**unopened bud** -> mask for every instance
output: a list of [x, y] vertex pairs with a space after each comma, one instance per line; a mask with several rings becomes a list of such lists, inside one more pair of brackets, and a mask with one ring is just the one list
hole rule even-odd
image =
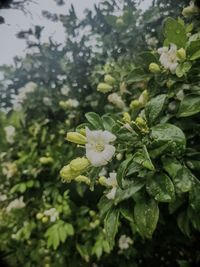
[[100, 176], [98, 180], [100, 185], [105, 186], [107, 186], [106, 180], [108, 179], [104, 176]]
[[71, 166], [69, 167], [73, 170], [72, 171], [78, 172], [82, 173], [81, 172], [85, 171], [90, 164], [89, 160], [87, 158], [83, 157], [79, 157], [71, 161], [69, 165]]
[[130, 104], [130, 108], [133, 109], [137, 109], [141, 107], [141, 102], [140, 104], [139, 100], [132, 100]]
[[83, 145], [86, 144], [86, 137], [83, 135], [79, 133], [75, 132], [69, 132], [68, 134], [67, 132], [66, 140], [72, 142], [72, 143], [81, 144]]
[[116, 156], [116, 158], [119, 162], [123, 157], [123, 154], [122, 153], [118, 153]]
[[123, 115], [123, 121], [127, 123], [130, 123], [131, 121], [131, 117], [129, 113], [127, 112], [126, 111]]
[[67, 106], [65, 101], [59, 101], [59, 106], [64, 109], [68, 108], [67, 107]]
[[182, 14], [184, 17], [187, 17], [198, 14], [200, 11], [200, 10], [196, 5], [195, 6], [193, 2], [192, 4], [188, 6], [183, 9]]
[[47, 165], [53, 163], [53, 158], [51, 157], [40, 157], [39, 162], [44, 165]]
[[125, 26], [124, 20], [121, 18], [117, 18], [116, 22], [116, 26], [120, 28]]
[[138, 100], [140, 102], [141, 106], [145, 106], [148, 101], [149, 97], [148, 91], [146, 90], [144, 90], [140, 96]]
[[84, 128], [82, 128], [78, 130], [80, 134], [83, 134], [81, 135], [86, 136], [86, 129]]
[[90, 185], [90, 180], [87, 176], [81, 175], [80, 175], [76, 177], [75, 180], [75, 181], [80, 183], [84, 183], [88, 185]]
[[41, 220], [42, 219], [44, 215], [41, 213], [37, 213], [36, 215], [36, 219]]
[[67, 165], [63, 167], [60, 172], [60, 176], [63, 177], [61, 178], [67, 182], [71, 182], [72, 179], [76, 177], [76, 174], [71, 170], [70, 165]]
[[104, 76], [104, 82], [110, 85], [113, 85], [115, 83], [115, 79], [110, 75], [108, 74]]
[[137, 117], [135, 122], [136, 122], [137, 125], [141, 127], [146, 127], [146, 121], [141, 117]]
[[113, 87], [110, 85], [106, 83], [99, 83], [97, 87], [97, 89], [98, 91], [103, 93], [107, 93], [111, 91], [112, 91]]
[[181, 49], [177, 50], [177, 57], [182, 61], [184, 61], [186, 58], [186, 52], [184, 48], [179, 48]]
[[46, 216], [45, 215], [42, 219], [42, 223], [47, 223], [48, 221], [48, 217]]
[[149, 71], [153, 73], [159, 73], [161, 70], [158, 64], [154, 63], [151, 63], [149, 66]]

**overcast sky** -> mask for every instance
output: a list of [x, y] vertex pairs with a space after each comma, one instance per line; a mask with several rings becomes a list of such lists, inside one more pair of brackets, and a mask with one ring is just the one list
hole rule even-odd
[[[58, 40], [58, 42], [64, 42], [64, 33], [63, 28], [61, 23], [57, 22], [52, 22], [46, 19], [42, 15], [42, 11], [46, 10], [53, 13], [62, 14], [66, 14], [72, 2], [79, 18], [83, 17], [83, 12], [86, 8], [91, 9], [93, 8], [94, 4], [98, 4], [102, 0], [65, 0], [66, 4], [63, 6], [58, 6], [54, 0], [34, 0], [33, 2], [29, 1], [26, 2], [25, 7], [27, 11], [31, 11], [26, 14], [19, 10], [8, 9], [0, 10], [0, 16], [3, 16], [5, 20], [5, 24], [0, 24], [0, 34], [1, 38], [0, 43], [0, 65], [5, 64], [12, 64], [14, 55], [23, 56], [26, 52], [26, 46], [25, 41], [20, 39], [16, 38], [16, 34], [21, 30], [26, 30], [35, 25], [45, 26], [43, 33], [43, 41], [47, 43], [49, 36], [53, 36], [54, 40]], [[142, 9], [146, 9], [151, 4], [152, 0], [144, 0], [140, 6]]]

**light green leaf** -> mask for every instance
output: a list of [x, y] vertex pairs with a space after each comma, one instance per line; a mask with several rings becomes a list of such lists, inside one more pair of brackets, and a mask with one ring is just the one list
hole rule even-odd
[[115, 124], [115, 121], [110, 117], [112, 116], [105, 115], [103, 116], [102, 117], [103, 125], [106, 131], [107, 130], [109, 131], [112, 132], [112, 128]]
[[101, 119], [99, 115], [93, 112], [90, 112], [85, 114], [86, 119], [90, 122], [91, 125], [95, 127], [95, 129], [103, 129], [103, 124]]
[[186, 30], [184, 26], [174, 19], [172, 18], [168, 18], [165, 23], [165, 27], [164, 30], [165, 36], [167, 39], [169, 43], [173, 43], [173, 44], [177, 45], [178, 48], [185, 47], [187, 39]]

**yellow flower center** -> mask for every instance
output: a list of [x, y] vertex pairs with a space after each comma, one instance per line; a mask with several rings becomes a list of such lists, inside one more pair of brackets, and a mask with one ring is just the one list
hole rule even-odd
[[105, 148], [104, 145], [99, 143], [100, 144], [96, 144], [95, 146], [95, 150], [98, 152], [102, 152], [104, 149]]

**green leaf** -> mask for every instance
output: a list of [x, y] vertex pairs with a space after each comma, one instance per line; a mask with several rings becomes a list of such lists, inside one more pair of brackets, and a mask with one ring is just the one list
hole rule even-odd
[[141, 236], [145, 237], [149, 239], [153, 236], [152, 235], [156, 228], [159, 217], [159, 210], [157, 202], [153, 199], [143, 199], [143, 201], [137, 202], [135, 205], [134, 212], [134, 216], [136, 224], [141, 235]]
[[190, 62], [184, 62], [180, 64], [179, 64], [176, 69], [176, 73], [177, 77], [181, 77], [185, 75], [186, 75], [187, 72], [191, 69], [192, 65]]
[[109, 242], [110, 247], [113, 247], [114, 245], [115, 236], [117, 232], [118, 228], [119, 216], [119, 208], [118, 210], [115, 206], [114, 208], [110, 209], [107, 214], [104, 221], [104, 225], [108, 242]]
[[103, 125], [106, 131], [107, 130], [109, 131], [112, 132], [112, 128], [115, 124], [115, 121], [110, 117], [112, 116], [105, 115], [103, 116], [102, 117]]
[[190, 205], [194, 210], [199, 212], [200, 210], [200, 184], [198, 183], [199, 184], [194, 184], [191, 189], [189, 193], [189, 201]]
[[190, 191], [192, 185], [193, 179], [193, 174], [185, 167], [180, 164], [176, 159], [172, 158], [163, 158], [162, 160], [164, 169], [169, 175], [173, 180], [174, 186], [177, 193], [184, 193]]
[[164, 170], [170, 175], [170, 177], [174, 178], [176, 176], [178, 172], [182, 167], [182, 165], [174, 158], [169, 158], [163, 157], [162, 160]]
[[104, 196], [102, 196], [98, 204], [98, 208], [100, 213], [101, 218], [102, 216], [103, 218], [108, 211], [113, 206], [113, 202], [111, 200]]
[[180, 117], [186, 117], [191, 116], [200, 112], [200, 96], [198, 95], [187, 95], [189, 96], [185, 96], [183, 100], [182, 100], [179, 108], [178, 115]]
[[180, 213], [177, 219], [177, 223], [180, 229], [185, 235], [190, 236], [190, 228], [189, 219], [187, 213], [188, 212], [183, 211], [185, 212]]
[[165, 23], [164, 33], [169, 43], [173, 43], [173, 44], [177, 45], [178, 48], [185, 47], [187, 39], [186, 30], [184, 26], [174, 19], [172, 18], [168, 18]]
[[130, 208], [130, 205], [126, 205], [126, 203], [124, 204], [125, 203], [121, 204], [120, 208], [120, 212], [125, 219], [131, 222], [135, 221], [134, 220], [132, 205]]
[[76, 246], [77, 249], [82, 258], [87, 262], [89, 262], [90, 258], [87, 248], [85, 245], [81, 245], [77, 243]]
[[103, 129], [103, 124], [101, 119], [99, 115], [93, 112], [90, 112], [85, 114], [86, 119], [90, 122], [91, 125], [95, 127], [95, 129]]
[[190, 60], [195, 60], [199, 58], [200, 58], [200, 50], [196, 51], [190, 58]]
[[153, 165], [147, 150], [146, 147], [147, 146], [144, 146], [142, 151], [139, 151], [135, 153], [133, 157], [133, 161], [139, 164], [140, 165], [141, 165], [145, 168], [149, 170], [154, 171], [155, 169]]
[[145, 111], [146, 117], [149, 123], [151, 124], [157, 119], [161, 112], [162, 112], [167, 95], [163, 94], [162, 94], [155, 97], [148, 102], [145, 108]]
[[154, 149], [162, 146], [167, 143], [169, 144], [167, 150], [174, 153], [178, 155], [182, 153], [185, 149], [186, 145], [186, 139], [184, 134], [181, 129], [176, 126], [171, 124], [166, 123], [164, 124], [159, 124], [151, 128], [151, 138], [154, 140], [152, 144], [152, 149]]
[[131, 197], [134, 194], [140, 190], [144, 185], [144, 181], [142, 179], [138, 180], [135, 180], [126, 187], [128, 188], [122, 189], [119, 188], [116, 193], [115, 198], [114, 200], [115, 204], [120, 202]]
[[161, 174], [156, 174], [151, 176], [147, 181], [146, 188], [148, 193], [152, 196], [159, 202], [170, 202], [174, 200], [175, 198], [175, 191], [174, 186], [172, 182], [169, 177], [165, 174], [163, 173], [159, 173]]
[[192, 185], [193, 177], [192, 173], [186, 167], [182, 167], [177, 173], [177, 175], [173, 178], [175, 188], [177, 193], [184, 193], [190, 191]]
[[[200, 49], [200, 40], [196, 40], [191, 42], [190, 43], [188, 47], [187, 46], [187, 50], [186, 52], [188, 56], [190, 59], [191, 60], [197, 59], [198, 57], [198, 56]], [[195, 59], [192, 59], [193, 58]]]
[[125, 177], [128, 170], [128, 168], [131, 163], [133, 159], [132, 157], [131, 157], [127, 159], [120, 164], [118, 169], [117, 172], [117, 182], [119, 186], [119, 187], [123, 188], [123, 181]]

